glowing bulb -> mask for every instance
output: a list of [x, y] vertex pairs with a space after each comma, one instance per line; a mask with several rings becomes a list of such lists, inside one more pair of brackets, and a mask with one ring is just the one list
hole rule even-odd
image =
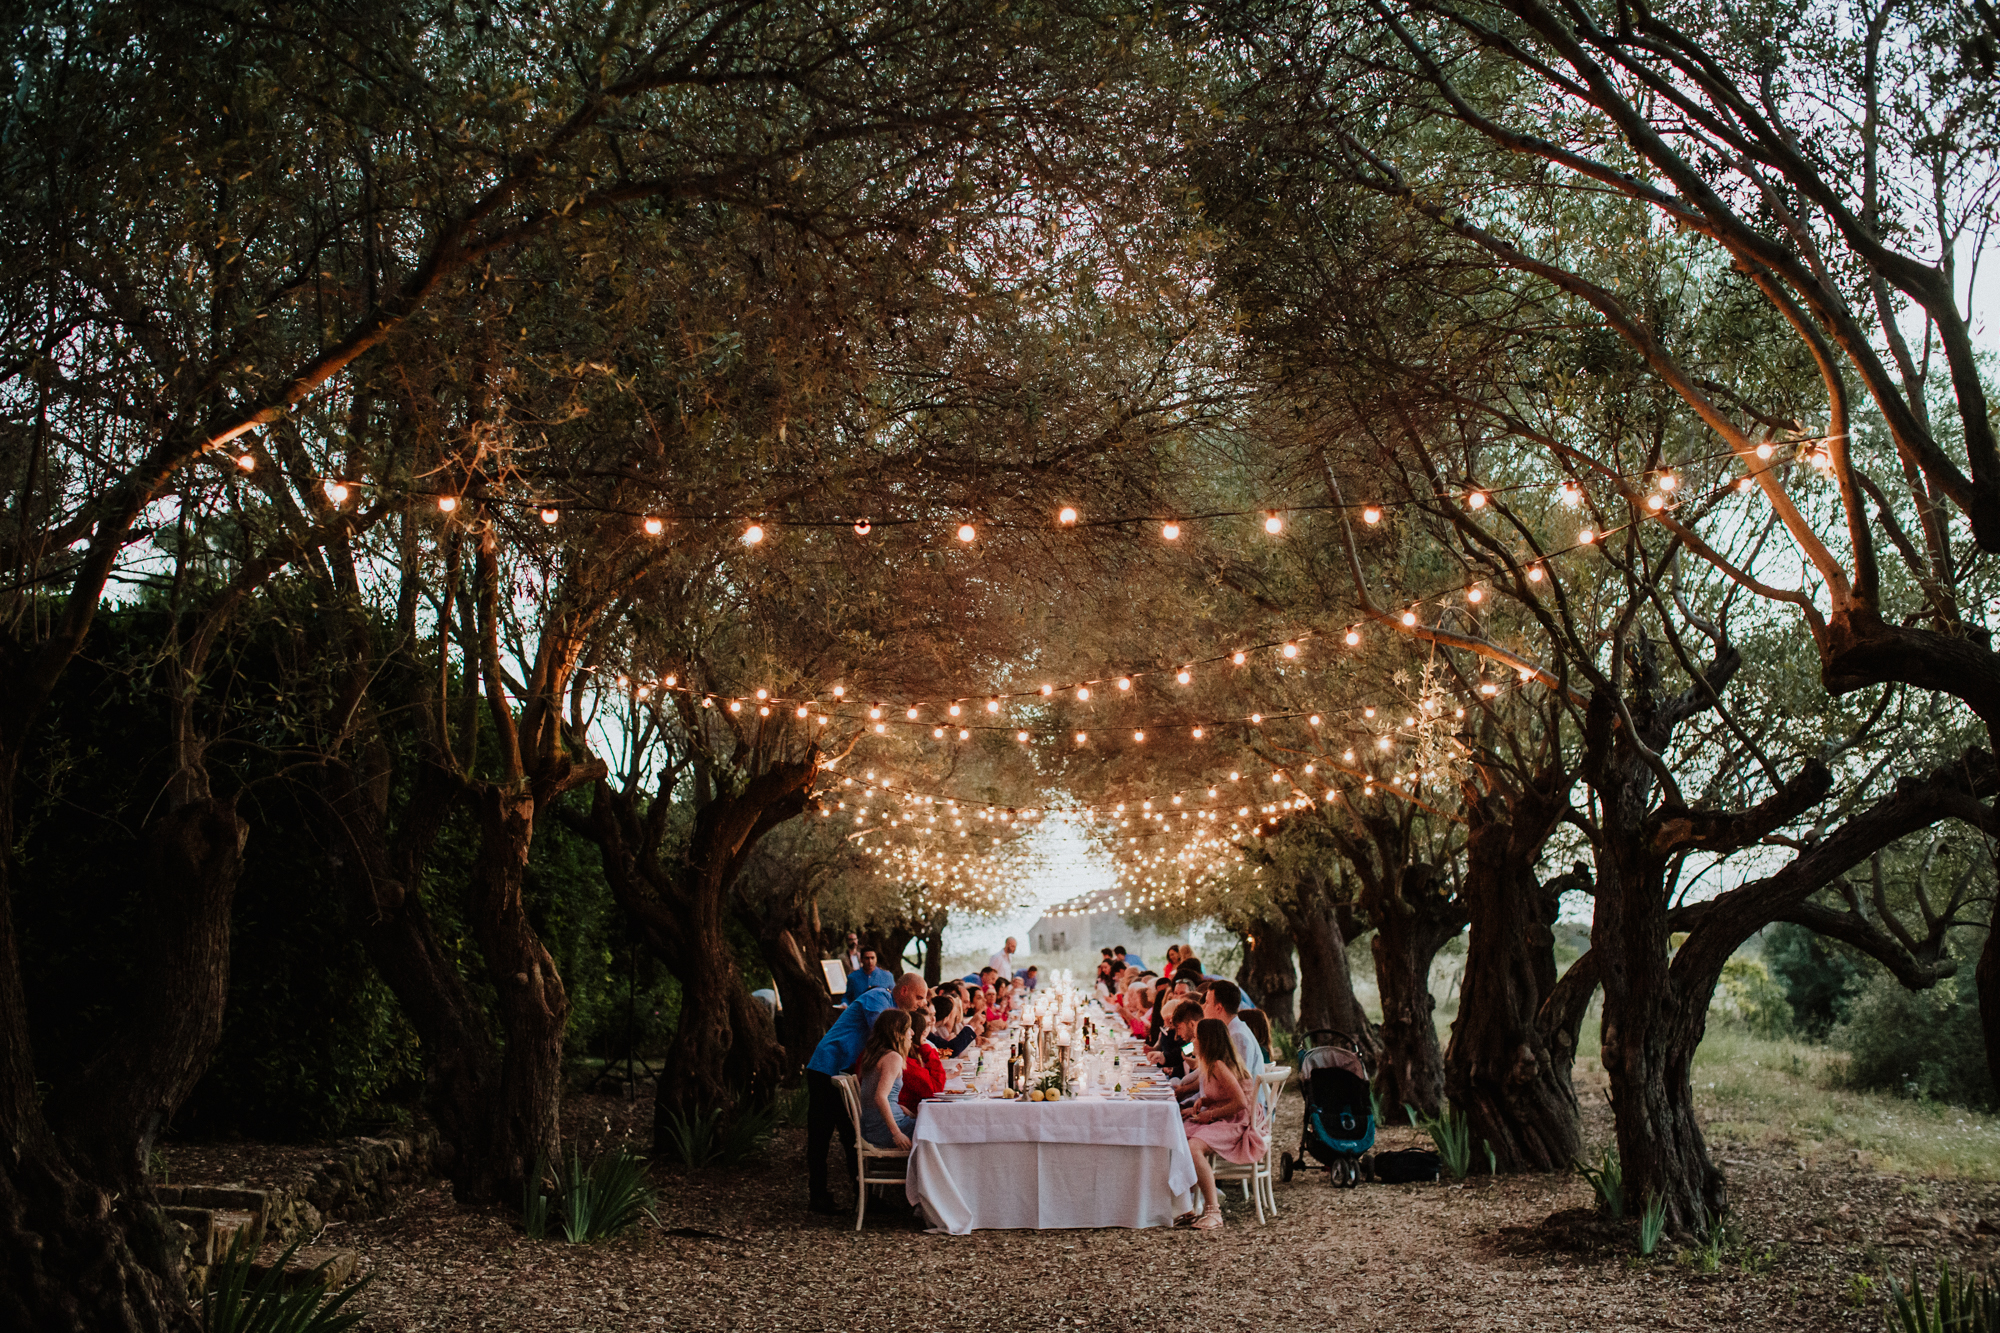
[[1176, 540], [1180, 534], [1180, 527], [1175, 523], [1169, 522], [1162, 525], [1161, 534], [1164, 539], [1170, 541]]
[[1204, 729], [1198, 726], [1192, 729], [1192, 737], [1197, 740], [1203, 739], [1204, 733]]
[[1029, 739], [1029, 733], [1025, 731], [1017, 731], [1017, 742], [1026, 743]]
[[437, 501], [437, 506], [440, 511], [448, 514], [454, 512], [458, 504], [456, 497], [450, 496], [440, 496]]
[[1132, 688], [1132, 683], [1130, 679], [1126, 677], [1119, 677], [1116, 682], [1117, 688], [1123, 691], [1128, 691]]
[[760, 700], [768, 699], [768, 689], [760, 688], [755, 691], [756, 697]]
[[[1322, 720], [1320, 715], [1314, 714], [1308, 718], [1310, 726], [1316, 727], [1320, 725]], [[1309, 766], [1308, 771], [1311, 771]]]
[[339, 505], [345, 502], [349, 496], [349, 488], [344, 484], [338, 481], [328, 481], [324, 487], [325, 493], [333, 505]]
[[1490, 682], [1485, 682], [1480, 687], [1480, 694], [1487, 696], [1492, 696], [1497, 694], [1498, 690], [1497, 684]]
[[836, 698], [843, 698], [845, 691], [843, 685], [835, 685], [831, 691], [832, 695]]
[[1361, 642], [1361, 637], [1357, 629], [1350, 628], [1345, 635], [1345, 641], [1348, 646], [1356, 646]]
[[868, 520], [864, 519], [856, 522], [852, 527], [857, 536], [867, 536], [872, 530], [872, 525]]
[[941, 727], [937, 727], [933, 729], [933, 737], [941, 740], [944, 736], [946, 731]]
[[986, 704], [986, 710], [990, 713], [997, 713], [1001, 705], [999, 699], [989, 699]]
[[756, 545], [764, 539], [765, 534], [760, 525], [752, 524], [744, 532], [741, 539], [744, 545]]
[[1229, 775], [1229, 781], [1235, 782], [1240, 780], [1240, 773], [1236, 771], [1232, 771]]
[[1544, 574], [1543, 568], [1539, 565], [1535, 565], [1530, 567], [1527, 573], [1528, 579], [1532, 582], [1538, 582], [1542, 581]]
[[1078, 515], [1076, 509], [1066, 506], [1059, 511], [1058, 522], [1064, 525], [1072, 525], [1077, 521]]
[[1368, 707], [1364, 709], [1364, 718], [1369, 719], [1373, 719], [1376, 715], [1376, 709], [1372, 707]]
[[1139, 743], [1143, 743], [1145, 739], [1145, 734], [1143, 730], [1135, 730], [1133, 734], [1133, 740]]
[[1075, 743], [1079, 745], [1083, 745], [1087, 743], [1087, 736], [1085, 732], [1080, 731], [1075, 734]]
[[1387, 751], [1391, 749], [1392, 743], [1390, 737], [1384, 736], [1378, 742], [1378, 748], [1383, 751]]
[[869, 715], [871, 720], [880, 719], [882, 716], [882, 709], [878, 706], [871, 706], [869, 710]]
[[1576, 507], [1581, 501], [1581, 493], [1572, 483], [1566, 483], [1561, 487], [1560, 494], [1561, 501], [1565, 506]]
[[1581, 531], [1578, 538], [1579, 544], [1591, 544], [1594, 540], [1594, 532], [1590, 529], [1586, 528]]
[[1736, 489], [1740, 492], [1746, 492], [1751, 489], [1753, 483], [1750, 477], [1746, 476], [1739, 479], [1736, 485]]
[[958, 738], [961, 740], [969, 739], [969, 730], [961, 728], [958, 734]]
[[1468, 497], [1468, 503], [1469, 507], [1476, 510], [1484, 507], [1488, 499], [1484, 492], [1475, 490]]
[[1773, 455], [1773, 447], [1769, 442], [1758, 444], [1755, 451], [1758, 458], [1762, 460], [1767, 460]]
[[1079, 686], [1076, 691], [1076, 698], [1080, 701], [1088, 701], [1090, 697], [1090, 689], [1086, 686]]
[[1662, 496], [1656, 494], [1648, 497], [1647, 504], [1649, 509], [1656, 512], [1662, 509], [1665, 502]]
[[1282, 655], [1287, 658], [1296, 658], [1299, 650], [1295, 643], [1286, 643], [1282, 649]]
[[658, 536], [662, 534], [664, 525], [662, 520], [657, 517], [648, 516], [643, 521], [642, 526], [645, 533], [649, 536]]
[[559, 520], [559, 512], [552, 508], [545, 508], [540, 511], [539, 517], [545, 525], [553, 525]]
[[1178, 683], [1185, 686], [1191, 682], [1191, 675], [1190, 671], [1184, 668], [1178, 672], [1176, 678]]
[[911, 707], [906, 710], [906, 718], [915, 721], [919, 715], [919, 710], [915, 707]]
[[1250, 717], [1250, 721], [1255, 725], [1260, 725], [1262, 720], [1262, 713], [1253, 713]]
[[1265, 530], [1271, 534], [1279, 534], [1283, 528], [1283, 522], [1276, 512], [1269, 512], [1266, 517], [1264, 524]]
[[665, 676], [661, 681], [662, 688], [672, 688], [677, 685], [677, 676], [672, 674]]
[[802, 719], [808, 717], [809, 709], [802, 705], [796, 708], [796, 716]]
[[975, 540], [977, 534], [972, 524], [962, 524], [957, 531], [957, 538], [963, 543], [969, 543]]
[[1374, 505], [1370, 505], [1364, 508], [1362, 516], [1367, 525], [1377, 525], [1381, 519], [1382, 513], [1380, 508]]
[[1520, 680], [1524, 682], [1531, 681], [1534, 677], [1535, 673], [1533, 669], [1528, 667], [1523, 667], [1518, 669], [1518, 675]]
[[1407, 627], [1414, 627], [1417, 622], [1417, 614], [1412, 610], [1406, 610], [1402, 615], [1402, 623]]
[[1045, 683], [1040, 688], [1040, 692], [1042, 696], [1047, 697], [1052, 695], [1054, 687], [1050, 684]]
[[1232, 664], [1240, 666], [1244, 664], [1246, 660], [1245, 652], [1240, 651], [1233, 653], [1231, 658]]
[[254, 455], [247, 452], [236, 456], [235, 461], [236, 466], [245, 473], [253, 472], [257, 465]]
[[1664, 491], [1671, 492], [1676, 488], [1678, 483], [1675, 475], [1670, 472], [1662, 473], [1658, 481], [1659, 488]]
[[741, 701], [733, 700], [729, 704], [729, 711], [733, 712], [741, 712]]
[[764, 716], [768, 717], [770, 714], [770, 708], [767, 706], [760, 706], [758, 711], [760, 716]]
[[1483, 590], [1476, 586], [1467, 591], [1466, 596], [1469, 603], [1477, 604], [1483, 600]]

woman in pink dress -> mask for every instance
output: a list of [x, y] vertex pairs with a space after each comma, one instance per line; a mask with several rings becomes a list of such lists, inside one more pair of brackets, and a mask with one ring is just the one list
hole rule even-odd
[[1202, 1076], [1202, 1093], [1184, 1113], [1185, 1128], [1193, 1154], [1205, 1210], [1197, 1217], [1191, 1214], [1182, 1220], [1199, 1229], [1218, 1229], [1224, 1224], [1211, 1160], [1215, 1155], [1235, 1164], [1250, 1164], [1265, 1155], [1267, 1128], [1255, 1097], [1254, 1085], [1237, 1054], [1226, 1024], [1216, 1019], [1203, 1019], [1195, 1029], [1195, 1059]]

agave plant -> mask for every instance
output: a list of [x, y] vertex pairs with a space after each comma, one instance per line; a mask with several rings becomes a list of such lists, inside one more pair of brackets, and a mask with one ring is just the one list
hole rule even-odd
[[[255, 1247], [242, 1243], [240, 1235], [214, 1269], [213, 1283], [200, 1303], [204, 1333], [340, 1333], [361, 1321], [361, 1312], [345, 1312], [342, 1306], [373, 1279], [366, 1279], [330, 1296], [317, 1280], [286, 1290], [283, 1273], [303, 1242], [295, 1240], [261, 1276], [254, 1273]], [[312, 1270], [315, 1276], [325, 1267], [324, 1263]]]

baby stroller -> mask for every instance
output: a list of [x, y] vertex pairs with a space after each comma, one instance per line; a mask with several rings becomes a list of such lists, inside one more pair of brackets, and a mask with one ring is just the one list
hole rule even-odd
[[1310, 1048], [1299, 1062], [1299, 1076], [1306, 1106], [1299, 1155], [1281, 1154], [1281, 1178], [1288, 1183], [1309, 1157], [1324, 1165], [1334, 1186], [1352, 1188], [1360, 1179], [1359, 1158], [1371, 1148], [1376, 1137], [1367, 1067], [1347, 1035], [1323, 1029], [1308, 1034], [1309, 1041], [1327, 1037], [1336, 1039]]

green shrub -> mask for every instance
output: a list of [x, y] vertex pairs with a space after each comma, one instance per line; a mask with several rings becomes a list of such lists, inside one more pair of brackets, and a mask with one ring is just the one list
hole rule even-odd
[[1793, 1010], [1785, 990], [1772, 976], [1763, 960], [1740, 956], [1727, 959], [1710, 1004], [1711, 1021], [1738, 1026], [1757, 1036], [1772, 1039], [1789, 1035], [1794, 1029]]
[[1463, 1179], [1470, 1169], [1472, 1148], [1469, 1123], [1463, 1115], [1448, 1106], [1440, 1116], [1433, 1118], [1421, 1117], [1414, 1107], [1406, 1104], [1405, 1109], [1412, 1123], [1425, 1131], [1432, 1139], [1445, 1170], [1453, 1179]]
[[641, 1219], [655, 1217], [656, 1194], [648, 1177], [646, 1160], [621, 1146], [597, 1158], [587, 1169], [574, 1152], [567, 1169], [557, 1172], [553, 1194], [547, 1192], [543, 1166], [539, 1163], [524, 1185], [523, 1227], [530, 1239], [544, 1239], [552, 1215], [569, 1243], [585, 1243], [617, 1235]]
[[786, 1122], [787, 1115], [799, 1109], [794, 1101], [777, 1100], [760, 1107], [741, 1102], [736, 1107], [668, 1113], [667, 1119], [668, 1138], [674, 1160], [687, 1167], [717, 1166], [737, 1167], [762, 1154], [779, 1125]]
[[1935, 1294], [1927, 1299], [1920, 1277], [1913, 1272], [1909, 1289], [1901, 1287], [1892, 1276], [1887, 1277], [1890, 1297], [1889, 1324], [1896, 1333], [2000, 1333], [2000, 1288], [1991, 1277], [1955, 1272], [1948, 1261], [1940, 1261]]
[[1600, 1205], [1611, 1219], [1621, 1219], [1624, 1215], [1624, 1200], [1622, 1176], [1622, 1161], [1615, 1148], [1607, 1147], [1603, 1152], [1598, 1166], [1594, 1167], [1582, 1161], [1576, 1162], [1576, 1170], [1592, 1187]]
[[1971, 968], [1962, 968], [1960, 975], [1923, 992], [1910, 992], [1885, 973], [1872, 978], [1854, 999], [1848, 1021], [1832, 1031], [1832, 1043], [1850, 1055], [1844, 1080], [1851, 1086], [1887, 1090], [1921, 1100], [1933, 1100], [1983, 1108], [1995, 1104], [1995, 1090], [1987, 1062]]
[[1662, 1194], [1648, 1201], [1645, 1206], [1640, 1219], [1639, 1245], [1641, 1254], [1647, 1256], [1654, 1254], [1665, 1228], [1666, 1214], [1666, 1197]]
[[1763, 936], [1762, 956], [1771, 978], [1778, 984], [1790, 1006], [1793, 1024], [1800, 1035], [1822, 1041], [1835, 1026], [1847, 1021], [1854, 996], [1861, 988], [1868, 970], [1863, 959], [1846, 946], [1828, 940], [1803, 927], [1780, 922], [1766, 929]]
[[288, 1290], [283, 1287], [284, 1270], [303, 1242], [294, 1242], [262, 1276], [253, 1277], [254, 1246], [243, 1244], [240, 1235], [214, 1269], [213, 1284], [202, 1298], [201, 1311], [203, 1333], [340, 1333], [361, 1321], [361, 1312], [346, 1313], [341, 1307], [373, 1279], [366, 1279], [336, 1294], [330, 1294], [316, 1281]]

